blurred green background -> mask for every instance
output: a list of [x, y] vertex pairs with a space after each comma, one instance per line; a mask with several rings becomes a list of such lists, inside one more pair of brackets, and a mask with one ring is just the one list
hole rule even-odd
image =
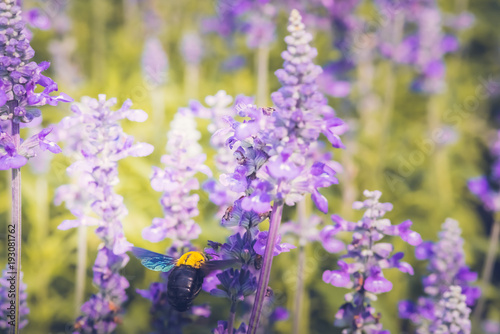
[[[463, 231], [467, 264], [475, 271], [481, 272], [493, 218], [469, 192], [466, 185], [467, 179], [488, 172], [491, 161], [488, 145], [496, 134], [500, 101], [496, 95], [479, 96], [477, 92], [483, 80], [500, 81], [499, 29], [500, 2], [496, 0], [472, 0], [467, 4], [462, 1], [443, 0], [439, 2], [444, 12], [453, 13], [463, 5], [475, 15], [475, 25], [459, 35], [460, 51], [446, 56], [447, 72], [447, 90], [442, 94], [428, 97], [411, 92], [408, 87], [415, 74], [412, 69], [402, 66], [390, 67], [387, 60], [378, 60], [373, 64], [374, 78], [370, 84], [372, 103], [366, 111], [355, 88], [348, 98], [330, 98], [331, 104], [340, 116], [353, 125], [353, 131], [343, 137], [347, 147], [346, 151], [335, 150], [335, 158], [347, 169], [339, 177], [340, 185], [323, 191], [330, 201], [330, 214], [337, 213], [349, 220], [360, 219], [361, 213], [350, 209], [353, 200], [360, 200], [364, 189], [383, 191], [382, 201], [394, 203], [394, 210], [386, 215], [395, 225], [409, 218], [425, 240], [436, 240], [441, 224], [448, 216], [458, 220]], [[186, 31], [198, 31], [201, 18], [215, 14], [216, 2], [191, 0], [138, 2], [131, 13], [121, 0], [62, 0], [73, 27], [67, 34], [77, 43], [71, 57], [81, 76], [80, 82], [73, 82], [49, 69], [49, 75], [59, 83], [59, 89], [77, 100], [86, 95], [96, 98], [98, 93], [118, 98], [119, 104], [129, 97], [134, 103], [133, 107], [147, 111], [151, 117], [144, 123], [123, 123], [126, 132], [138, 140], [155, 144], [155, 152], [147, 158], [128, 158], [120, 163], [120, 182], [115, 190], [124, 197], [129, 214], [123, 222], [127, 239], [136, 245], [162, 253], [169, 244], [168, 240], [154, 245], [141, 238], [141, 231], [156, 217], [161, 217], [160, 195], [150, 187], [151, 166], [158, 166], [165, 147], [168, 124], [179, 107], [186, 106], [191, 98], [201, 99], [224, 88], [231, 96], [256, 94], [256, 51], [247, 47], [243, 36], [237, 36], [233, 47], [246, 61], [242, 68], [229, 72], [222, 70], [222, 63], [232, 52], [223, 39], [214, 34], [203, 36], [205, 56], [200, 65], [199, 90], [186, 86], [186, 66], [180, 51], [181, 38]], [[75, 282], [77, 230], [60, 231], [55, 228], [64, 220], [73, 217], [63, 206], [52, 205], [56, 187], [69, 182], [64, 170], [72, 162], [61, 154], [52, 159], [49, 172], [36, 173], [27, 165], [23, 170], [23, 223], [22, 264], [30, 309], [29, 324], [22, 333], [69, 333], [78, 310], [75, 304]], [[319, 244], [312, 243], [306, 247], [306, 288], [301, 333], [341, 333], [333, 324], [334, 315], [342, 303], [346, 290], [326, 285], [321, 279], [322, 271], [335, 268], [338, 257], [325, 252]], [[153, 114], [151, 100], [152, 92], [142, 78], [141, 59], [145, 38], [150, 34], [144, 26], [144, 11], [151, 5], [163, 23], [157, 33], [169, 58], [168, 83], [159, 89], [165, 101], [164, 117], [159, 125]], [[420, 278], [425, 272], [426, 263], [414, 260], [413, 249], [394, 238], [395, 250], [406, 252], [406, 256], [417, 272], [413, 278], [392, 270], [385, 276], [395, 283], [392, 292], [381, 295], [374, 307], [381, 312], [383, 325], [394, 334], [409, 330], [397, 315], [397, 301], [407, 298], [416, 298], [421, 292]], [[116, 333], [145, 333], [149, 331], [149, 302], [136, 294], [135, 288], [147, 288], [151, 282], [158, 280], [158, 274], [144, 269], [133, 258], [122, 273], [131, 283], [125, 316]], [[271, 279], [277, 305], [287, 307], [293, 315], [297, 252], [281, 254], [274, 262]], [[194, 244], [203, 250], [207, 240], [223, 241], [230, 232], [220, 226], [215, 216], [217, 209], [200, 190], [200, 216], [196, 218], [204, 232]], [[287, 16], [282, 12], [276, 17], [277, 37], [270, 49], [269, 68], [269, 84], [271, 93], [280, 87], [273, 73], [282, 63]], [[213, 309], [211, 319], [186, 327], [186, 333], [204, 333], [228, 316], [229, 304], [202, 292], [196, 303], [209, 302]], [[36, 61], [52, 60], [48, 48], [51, 41], [63, 38], [53, 29], [45, 31], [33, 29], [32, 45], [36, 52]], [[500, 320], [500, 269], [497, 262], [493, 284], [482, 289], [487, 296], [488, 318]], [[321, 65], [338, 57], [338, 51], [332, 48], [332, 33], [314, 32], [313, 44], [319, 52], [316, 62]], [[4, 231], [9, 220], [10, 192], [8, 188], [9, 172], [2, 171], [0, 179], [0, 215]], [[100, 240], [89, 229], [85, 298], [95, 291], [91, 283], [92, 267]], [[381, 125], [388, 80], [394, 80], [394, 102], [387, 131]], [[70, 113], [68, 105], [43, 108], [44, 125], [55, 123]], [[440, 129], [456, 135], [456, 140], [444, 145], [434, 139], [432, 132]], [[209, 154], [208, 165], [213, 166], [206, 122], [199, 122], [203, 145]], [[274, 325], [274, 333], [291, 333], [292, 318]], [[24, 1], [25, 8], [50, 6], [50, 1]], [[360, 83], [363, 73], [354, 71], [352, 78], [354, 87]], [[295, 218], [295, 209], [286, 209], [284, 221]], [[5, 248], [1, 247], [0, 254], [5, 259]], [[321, 215], [328, 224], [329, 216], [314, 212]], [[374, 10], [365, 5], [364, 13]]]

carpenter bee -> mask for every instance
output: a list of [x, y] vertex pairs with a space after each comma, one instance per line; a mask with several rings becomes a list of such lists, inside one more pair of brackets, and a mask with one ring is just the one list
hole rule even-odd
[[195, 251], [191, 251], [184, 254], [178, 259], [141, 248], [133, 247], [132, 252], [141, 262], [147, 268], [154, 271], [169, 272], [167, 287], [167, 299], [170, 305], [176, 310], [180, 312], [188, 310], [192, 305], [193, 301], [200, 292], [202, 287], [203, 281], [206, 275], [214, 270], [230, 268], [239, 262], [235, 259], [229, 260], [208, 260], [203, 253]]

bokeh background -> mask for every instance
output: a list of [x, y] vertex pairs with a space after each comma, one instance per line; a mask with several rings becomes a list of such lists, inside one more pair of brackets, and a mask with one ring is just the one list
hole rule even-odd
[[[445, 56], [445, 88], [437, 93], [423, 94], [410, 88], [418, 72], [413, 67], [395, 63], [379, 55], [371, 44], [384, 26], [376, 5], [371, 1], [361, 1], [351, 14], [371, 26], [361, 31], [354, 55], [354, 68], [345, 72], [343, 78], [350, 88], [349, 93], [329, 95], [330, 104], [351, 127], [343, 137], [347, 149], [333, 153], [345, 170], [339, 177], [340, 185], [324, 191], [330, 202], [330, 214], [336, 213], [349, 220], [358, 220], [362, 214], [351, 209], [352, 201], [361, 199], [363, 189], [383, 191], [382, 201], [394, 203], [394, 210], [387, 215], [395, 225], [409, 218], [425, 240], [435, 240], [441, 225], [448, 216], [457, 219], [463, 231], [467, 264], [475, 271], [482, 272], [493, 217], [467, 189], [467, 179], [488, 173], [493, 159], [489, 149], [499, 125], [500, 52], [498, 23], [500, 16], [500, 2], [492, 0], [442, 0], [437, 3], [444, 17], [452, 17], [467, 11], [475, 17], [472, 25], [459, 31], [443, 29], [457, 37], [459, 49]], [[179, 107], [187, 106], [191, 98], [203, 101], [205, 96], [224, 90], [233, 97], [239, 94], [257, 96], [261, 106], [272, 106], [269, 94], [280, 87], [272, 72], [281, 67], [288, 12], [296, 5], [316, 16], [304, 16], [318, 53], [316, 63], [325, 66], [342, 57], [342, 52], [333, 44], [342, 32], [326, 13], [322, 1], [270, 1], [276, 9], [271, 18], [276, 31], [265, 47], [250, 46], [244, 20], [225, 35], [207, 29], [207, 19], [224, 20], [224, 12], [233, 5], [230, 0], [180, 1], [142, 0], [27, 0], [22, 2], [25, 10], [37, 8], [41, 14], [32, 31], [36, 62], [47, 60], [52, 63], [49, 74], [59, 85], [60, 90], [78, 100], [83, 96], [97, 97], [98, 93], [118, 98], [119, 103], [130, 97], [134, 108], [146, 110], [150, 117], [145, 123], [123, 123], [126, 132], [155, 146], [155, 153], [145, 158], [128, 158], [120, 163], [120, 183], [115, 190], [123, 196], [129, 213], [123, 222], [127, 239], [138, 246], [161, 252], [168, 247], [169, 241], [153, 244], [141, 238], [141, 230], [162, 214], [158, 193], [150, 187], [151, 166], [160, 166], [170, 121]], [[30, 308], [29, 323], [22, 333], [69, 333], [78, 310], [76, 294], [77, 230], [59, 231], [57, 225], [73, 216], [63, 207], [52, 204], [56, 187], [69, 182], [65, 170], [72, 160], [61, 154], [52, 158], [41, 156], [23, 168], [23, 221], [22, 264]], [[326, 253], [318, 242], [306, 245], [305, 296], [300, 333], [340, 333], [333, 325], [334, 315], [342, 303], [345, 290], [325, 284], [321, 279], [322, 271], [335, 268], [338, 256]], [[381, 295], [375, 306], [381, 312], [383, 325], [393, 333], [409, 332], [409, 326], [397, 317], [397, 301], [417, 297], [421, 290], [420, 278], [425, 272], [426, 263], [415, 260], [412, 249], [399, 240], [394, 240], [396, 250], [405, 251], [416, 272], [413, 278], [392, 270], [385, 276], [395, 284], [392, 292]], [[135, 292], [136, 288], [146, 289], [159, 275], [144, 269], [133, 258], [123, 272], [131, 283], [125, 316], [116, 333], [146, 333], [150, 331], [149, 302]], [[286, 307], [293, 316], [297, 261], [297, 251], [280, 255], [274, 262], [271, 279], [277, 305]], [[200, 214], [196, 219], [202, 229], [201, 237], [193, 243], [202, 250], [208, 240], [223, 241], [230, 232], [218, 225], [217, 210], [200, 189]], [[151, 86], [143, 65], [145, 41], [153, 37], [159, 40], [168, 58], [164, 81]], [[204, 333], [227, 317], [229, 304], [202, 292], [196, 303], [210, 303], [213, 316], [186, 328], [186, 333]], [[500, 264], [497, 260], [492, 283], [482, 287], [487, 300], [484, 318], [500, 321]], [[3, 170], [0, 174], [0, 217], [4, 232], [10, 216], [9, 172]], [[84, 300], [94, 291], [90, 278], [99, 241], [90, 228], [87, 232], [87, 268]], [[69, 105], [43, 108], [44, 125], [55, 123], [70, 113]], [[198, 64], [188, 63], [182, 42], [198, 36], [201, 58]], [[202, 133], [201, 143], [209, 156], [207, 163], [213, 168], [206, 121], [199, 121], [198, 128]], [[292, 320], [275, 323], [273, 333], [291, 333]], [[284, 221], [296, 218], [295, 210], [287, 209], [284, 215]], [[475, 333], [483, 333], [481, 323], [475, 322]], [[262, 56], [269, 61], [262, 74]], [[329, 216], [315, 212], [329, 225]], [[264, 76], [268, 88], [257, 83]], [[0, 256], [5, 259], [5, 250], [2, 246]], [[291, 237], [287, 242], [298, 243]]]

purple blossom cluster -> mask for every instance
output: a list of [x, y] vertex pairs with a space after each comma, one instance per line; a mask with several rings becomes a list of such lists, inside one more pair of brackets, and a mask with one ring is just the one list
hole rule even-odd
[[[461, 230], [456, 220], [448, 218], [443, 224], [441, 232], [439, 234], [439, 241], [434, 243], [429, 241], [424, 242], [416, 248], [416, 257], [420, 260], [429, 260], [428, 269], [429, 275], [422, 279], [424, 290], [427, 296], [419, 298], [416, 305], [410, 301], [402, 301], [399, 305], [400, 318], [409, 319], [419, 326], [419, 330], [424, 332], [427, 331], [433, 332], [440, 322], [444, 321], [442, 304], [447, 297], [444, 295], [448, 293], [456, 294], [456, 291], [450, 292], [451, 287], [455, 286], [463, 297], [463, 300], [469, 308], [473, 306], [480, 295], [480, 291], [478, 287], [470, 285], [477, 280], [477, 273], [470, 271], [469, 267], [465, 265], [465, 258], [463, 248], [464, 239], [461, 236]], [[468, 333], [464, 328], [464, 333]]]
[[[439, 8], [436, 0], [411, 0], [398, 3], [385, 0], [378, 0], [380, 11], [386, 15], [390, 24], [381, 29], [378, 39], [378, 47], [381, 54], [397, 63], [409, 65], [415, 68], [417, 75], [411, 86], [414, 91], [426, 94], [436, 94], [445, 90], [445, 68], [444, 55], [458, 50], [459, 46], [458, 40], [454, 35], [443, 32], [447, 27], [455, 31], [467, 28], [473, 23], [473, 17], [468, 13], [464, 13], [448, 18]], [[395, 39], [395, 29], [407, 30], [406, 36], [400, 41]], [[397, 28], [397, 19], [403, 19], [402, 24]]]
[[[49, 62], [37, 63], [31, 60], [35, 53], [31, 46], [27, 36], [28, 31], [25, 27], [25, 23], [21, 15], [21, 9], [14, 0], [6, 0], [0, 4], [0, 70], [1, 74], [0, 91], [0, 170], [23, 167], [31, 157], [35, 156], [35, 148], [39, 148], [43, 151], [48, 150], [53, 153], [59, 153], [60, 149], [55, 143], [46, 138], [52, 129], [44, 129], [24, 141], [19, 141], [18, 135], [20, 123], [29, 123], [34, 119], [41, 116], [41, 112], [38, 108], [46, 104], [54, 106], [61, 102], [69, 102], [73, 100], [63, 92], [59, 95], [50, 95], [58, 89], [57, 83], [41, 73], [49, 68]], [[34, 92], [38, 85], [44, 87], [42, 91]], [[12, 135], [8, 133], [12, 130]]]
[[[243, 192], [236, 192], [230, 189], [230, 180], [227, 179], [226, 175], [234, 170], [238, 164], [233, 155], [233, 151], [226, 146], [226, 142], [229, 138], [231, 134], [227, 133], [228, 134], [211, 137], [210, 144], [217, 151], [213, 157], [215, 164], [215, 169], [220, 175], [219, 181], [215, 178], [211, 178], [203, 184], [203, 189], [208, 193], [210, 201], [220, 208], [218, 216], [222, 217], [225, 209], [234, 203], [234, 201], [242, 196]], [[237, 96], [233, 105], [231, 105], [234, 99], [222, 90], [211, 96], [206, 96], [205, 101], [206, 107], [196, 100], [190, 101], [189, 110], [194, 115], [200, 118], [210, 120], [207, 130], [212, 134], [226, 125], [224, 118], [228, 116], [232, 117], [236, 116], [235, 109], [236, 105], [251, 103], [252, 99], [242, 95]]]
[[142, 67], [143, 77], [149, 88], [153, 88], [164, 85], [167, 81], [168, 77], [168, 58], [159, 39], [156, 37], [151, 37], [146, 40], [144, 47], [142, 58]]
[[[497, 212], [500, 211], [500, 194], [491, 186], [487, 176], [479, 176], [468, 181], [469, 190], [480, 199], [486, 209], [493, 212]], [[500, 183], [500, 131], [499, 131], [496, 138], [491, 147], [491, 153], [494, 160], [491, 172], [491, 181], [494, 183]]]
[[[254, 263], [257, 255], [263, 255], [264, 267], [260, 278], [261, 282], [268, 279], [272, 257], [284, 251], [288, 251], [294, 246], [280, 243], [280, 237], [277, 233], [280, 223], [283, 204], [292, 205], [303, 199], [304, 194], [311, 193], [316, 206], [325, 213], [328, 209], [327, 199], [319, 193], [318, 188], [327, 187], [337, 182], [335, 169], [326, 162], [307, 159], [313, 156], [309, 151], [322, 132], [334, 147], [343, 147], [339, 137], [346, 129], [344, 124], [327, 104], [326, 98], [317, 91], [315, 80], [322, 70], [311, 61], [318, 53], [309, 44], [313, 37], [305, 31], [299, 12], [295, 10], [291, 12], [288, 30], [290, 35], [285, 38], [287, 50], [282, 53], [284, 64], [283, 69], [276, 71], [276, 75], [283, 87], [271, 95], [276, 108], [260, 108], [248, 103], [238, 103], [235, 108], [237, 115], [245, 119], [241, 122], [230, 116], [222, 117], [228, 126], [216, 131], [212, 137], [212, 141], [220, 142], [225, 141], [226, 148], [231, 151], [236, 162], [234, 169], [219, 178], [231, 192], [244, 194], [227, 211], [222, 220], [222, 224], [228, 226], [237, 226], [246, 230], [242, 236], [238, 232], [229, 239], [227, 244], [221, 246], [221, 251], [227, 245], [235, 256], [242, 259], [243, 269]], [[268, 217], [271, 207], [273, 202], [270, 232], [258, 232], [258, 224]], [[261, 286], [257, 295], [258, 299], [263, 297], [264, 292]], [[255, 312], [252, 312], [251, 323], [255, 320]], [[220, 244], [212, 248], [217, 253]], [[265, 254], [265, 250], [272, 250], [270, 254]]]
[[126, 253], [132, 245], [125, 238], [121, 221], [128, 211], [123, 203], [123, 197], [115, 193], [113, 188], [118, 182], [118, 161], [129, 156], [147, 156], [153, 151], [153, 147], [145, 143], [134, 143], [134, 138], [124, 133], [119, 123], [124, 118], [141, 122], [147, 120], [147, 115], [144, 111], [131, 109], [132, 102], [128, 99], [116, 112], [111, 108], [117, 103], [115, 98], [106, 101], [106, 95], [99, 95], [98, 100], [85, 96], [80, 103], [76, 103], [71, 107], [74, 115], [66, 117], [61, 121], [58, 131], [60, 138], [73, 136], [73, 141], [68, 141], [68, 150], [79, 158], [68, 168], [68, 175], [78, 178], [82, 177], [78, 186], [64, 186], [57, 189], [56, 202], [66, 201], [68, 207], [76, 217], [76, 220], [64, 220], [58, 228], [64, 230], [79, 226], [97, 225], [96, 234], [102, 240], [93, 269], [93, 283], [100, 290], [91, 296], [89, 300], [82, 305], [82, 314], [75, 322], [75, 332], [88, 333], [112, 333], [116, 327], [122, 310], [122, 305], [127, 299], [125, 290], [129, 285], [128, 280], [118, 272], [127, 264], [129, 258]]
[[185, 62], [192, 65], [199, 65], [204, 55], [204, 49], [203, 42], [201, 38], [197, 33], [193, 32], [188, 32], [183, 35], [181, 43], [181, 53]]
[[163, 193], [161, 201], [165, 217], [159, 218], [154, 218], [151, 226], [144, 229], [142, 234], [144, 239], [153, 242], [158, 242], [168, 238], [173, 239], [175, 248], [187, 246], [190, 240], [197, 238], [201, 232], [201, 228], [192, 219], [199, 214], [198, 207], [199, 196], [190, 192], [199, 189], [199, 183], [195, 176], [199, 171], [210, 177], [213, 173], [204, 163], [206, 156], [198, 142], [201, 136], [200, 132], [196, 130], [196, 120], [189, 110], [181, 108], [170, 125], [166, 149], [168, 153], [162, 156], [161, 161], [165, 166], [165, 168], [154, 167], [151, 185], [154, 190]]
[[276, 108], [260, 108], [249, 104], [236, 106], [238, 116], [245, 117], [243, 122], [236, 121], [230, 117], [224, 117], [229, 126], [216, 132], [213, 136], [226, 136], [231, 133], [225, 144], [234, 152], [238, 165], [232, 174], [226, 176], [231, 190], [239, 193], [247, 190], [247, 198], [241, 202], [243, 209], [261, 214], [269, 211], [271, 201], [277, 199], [291, 205], [302, 199], [305, 193], [311, 193], [316, 206], [323, 212], [327, 212], [328, 204], [325, 197], [319, 193], [318, 188], [327, 187], [338, 182], [335, 176], [336, 171], [326, 163], [318, 161], [308, 161], [304, 158], [307, 154], [311, 144], [318, 140], [319, 134], [324, 134], [335, 148], [344, 148], [339, 136], [346, 130], [344, 122], [335, 116], [334, 110], [328, 106], [325, 97], [317, 91], [315, 80], [322, 70], [311, 61], [317, 54], [316, 49], [309, 46], [312, 36], [305, 31], [300, 15], [297, 11], [292, 11], [288, 28], [290, 35], [284, 38], [288, 46], [281, 56], [285, 59], [283, 69], [276, 70], [276, 75], [283, 87], [271, 95]]
[[245, 34], [247, 41], [247, 45], [251, 48], [256, 48], [269, 45], [275, 38], [275, 26], [272, 20], [277, 13], [277, 6], [268, 0], [237, 0], [235, 1], [221, 0], [216, 1], [217, 16], [212, 18], [206, 19], [203, 23], [205, 30], [211, 32], [215, 32], [222, 36], [229, 38], [237, 32], [241, 32]]
[[372, 334], [380, 334], [387, 333], [380, 322], [380, 314], [377, 314], [371, 303], [377, 299], [376, 295], [392, 290], [393, 284], [384, 277], [383, 269], [396, 268], [402, 272], [413, 275], [413, 269], [410, 264], [401, 261], [405, 253], [399, 252], [393, 254], [394, 248], [391, 243], [379, 242], [385, 236], [399, 236], [403, 240], [413, 246], [418, 246], [422, 241], [420, 234], [409, 229], [412, 223], [408, 220], [398, 225], [392, 225], [389, 219], [383, 218], [386, 212], [391, 211], [393, 207], [391, 203], [380, 203], [381, 191], [365, 191], [364, 195], [368, 198], [362, 202], [355, 202], [352, 208], [365, 211], [361, 220], [355, 223], [346, 221], [335, 215], [331, 216], [334, 223], [333, 228], [325, 227], [321, 233], [325, 249], [329, 251], [339, 251], [343, 249], [334, 236], [340, 232], [352, 232], [352, 241], [347, 247], [347, 252], [338, 262], [339, 270], [326, 270], [323, 274], [323, 281], [334, 286], [352, 289], [345, 296], [345, 302], [335, 316], [334, 326], [347, 328], [345, 333], [355, 333], [362, 332]]
[[[13, 304], [11, 303], [9, 295], [13, 293], [12, 288], [15, 283], [15, 278], [12, 274], [13, 270], [7, 264], [6, 269], [2, 270], [2, 275], [0, 278], [0, 329], [6, 330], [12, 327], [8, 322], [12, 322], [14, 313], [15, 312]], [[30, 311], [27, 305], [27, 299], [26, 284], [21, 281], [20, 283], [19, 302], [19, 329], [25, 328], [28, 323], [27, 315], [28, 315]], [[23, 279], [23, 273], [21, 273], [20, 278]]]

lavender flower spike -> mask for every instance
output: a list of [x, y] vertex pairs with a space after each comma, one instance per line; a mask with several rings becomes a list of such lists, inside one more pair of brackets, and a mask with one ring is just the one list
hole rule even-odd
[[191, 194], [191, 191], [199, 189], [199, 184], [195, 176], [199, 171], [212, 177], [211, 170], [203, 164], [206, 159], [206, 155], [202, 153], [202, 148], [198, 142], [201, 137], [200, 132], [196, 130], [196, 122], [189, 109], [180, 108], [170, 125], [171, 127], [168, 133], [168, 141], [166, 147], [168, 154], [162, 156], [161, 161], [165, 166], [164, 170], [154, 166], [151, 184], [154, 190], [163, 192], [161, 200], [165, 217], [159, 218], [154, 218], [151, 226], [144, 229], [142, 233], [143, 238], [152, 242], [158, 242], [168, 238], [173, 239], [175, 247], [187, 246], [190, 240], [196, 239], [201, 232], [201, 228], [191, 219], [199, 214], [197, 206], [199, 199], [198, 194]]
[[[347, 254], [343, 255], [341, 259], [352, 259], [349, 263], [342, 260], [338, 261], [339, 270], [328, 270], [323, 273], [323, 281], [334, 286], [346, 288], [353, 290], [345, 295], [345, 303], [336, 314], [334, 325], [340, 327], [344, 327], [346, 333], [361, 333], [376, 334], [389, 333], [384, 331], [380, 322], [380, 314], [375, 313], [375, 309], [370, 304], [377, 299], [376, 295], [392, 290], [393, 284], [383, 276], [383, 269], [396, 268], [403, 272], [413, 275], [413, 268], [407, 263], [400, 261], [405, 255], [401, 252], [393, 254], [394, 249], [391, 243], [378, 242], [387, 235], [394, 235], [399, 236], [405, 241], [413, 245], [421, 243], [420, 236], [415, 232], [409, 230], [410, 221], [395, 226], [391, 225], [390, 221], [383, 217], [386, 212], [392, 210], [392, 204], [379, 202], [381, 191], [370, 191], [365, 190], [364, 195], [368, 198], [362, 202], [354, 202], [353, 209], [366, 209], [363, 217], [359, 222], [355, 223], [344, 221], [337, 216], [332, 216], [334, 234], [342, 231], [347, 232], [353, 232], [351, 244], [347, 246]], [[329, 249], [329, 244], [324, 248]], [[331, 238], [327, 238], [329, 243]]]
[[[86, 176], [84, 180], [88, 181], [84, 188], [72, 187], [59, 188], [58, 200], [65, 200], [78, 219], [64, 221], [58, 228], [66, 229], [82, 225], [98, 225], [96, 233], [102, 241], [93, 269], [94, 273], [93, 283], [99, 290], [81, 307], [82, 315], [76, 320], [75, 331], [82, 333], [112, 333], [117, 326], [122, 305], [127, 299], [125, 291], [129, 284], [126, 278], [120, 275], [119, 271], [126, 265], [129, 259], [126, 253], [132, 245], [125, 238], [121, 222], [127, 211], [123, 203], [123, 198], [115, 193], [113, 188], [118, 182], [118, 161], [128, 156], [148, 156], [154, 148], [144, 142], [135, 144], [133, 137], [126, 135], [119, 124], [119, 120], [126, 118], [135, 121], [144, 121], [148, 117], [144, 111], [131, 109], [131, 101], [127, 100], [116, 112], [111, 109], [116, 103], [116, 99], [106, 100], [106, 95], [100, 95], [98, 100], [87, 97], [83, 98], [81, 103], [77, 103], [72, 106], [73, 116], [62, 119], [60, 132], [67, 131], [80, 138], [77, 142], [69, 142], [81, 153], [78, 160], [68, 168], [68, 172]], [[88, 200], [86, 205], [76, 200], [82, 192]]]
[[[443, 319], [443, 300], [449, 297], [444, 296], [450, 293], [450, 287], [455, 286], [463, 296], [461, 297], [467, 306], [473, 306], [480, 295], [479, 288], [471, 285], [477, 278], [477, 273], [471, 271], [465, 263], [465, 257], [463, 247], [464, 240], [461, 236], [461, 230], [456, 220], [449, 218], [443, 223], [438, 242], [424, 242], [416, 248], [416, 258], [421, 260], [428, 259], [429, 263], [427, 267], [429, 274], [422, 279], [426, 296], [419, 298], [416, 304], [407, 300], [399, 302], [399, 312], [401, 318], [409, 319], [419, 327], [419, 333], [436, 333]], [[469, 321], [468, 316], [462, 320]], [[466, 330], [460, 333], [468, 333]], [[458, 331], [452, 333], [459, 333]]]

